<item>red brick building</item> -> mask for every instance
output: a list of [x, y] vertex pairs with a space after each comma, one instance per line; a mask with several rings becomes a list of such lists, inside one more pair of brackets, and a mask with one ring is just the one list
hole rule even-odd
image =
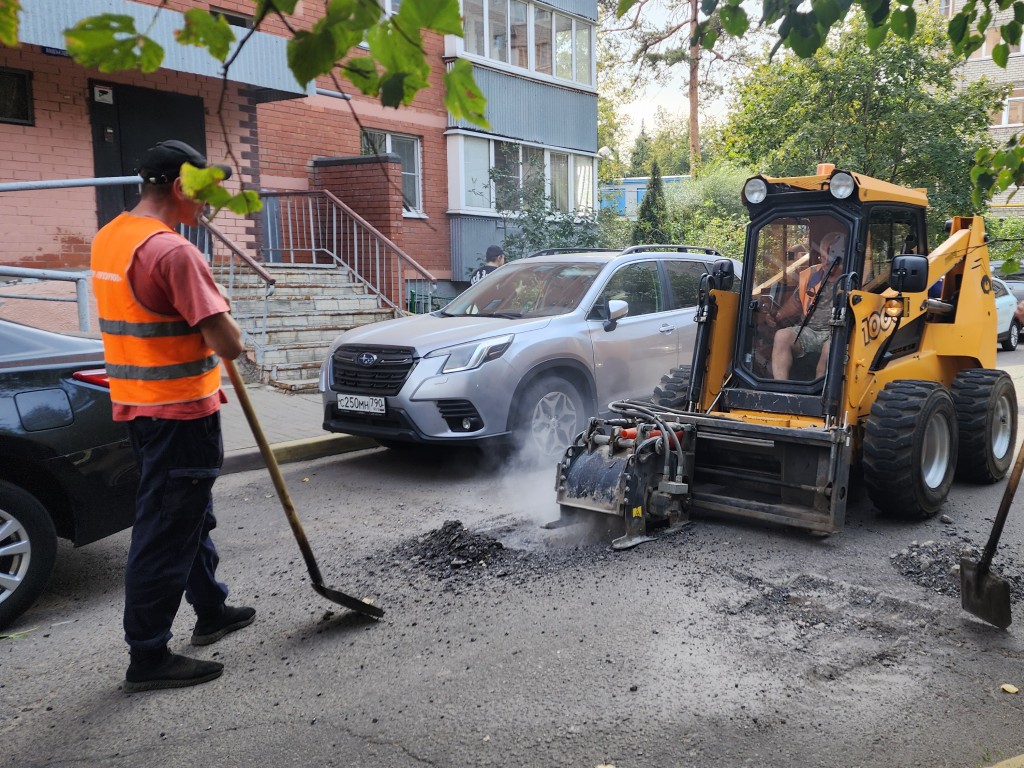
[[[227, 158], [229, 145], [238, 172], [228, 186], [281, 190], [329, 189], [440, 278], [450, 273], [444, 136], [446, 115], [441, 98], [441, 37], [428, 40], [428, 51], [437, 63], [430, 88], [410, 107], [394, 111], [356, 93], [346, 100], [301, 89], [285, 66], [284, 38], [261, 32], [246, 44], [253, 54], [235, 62], [224, 99], [216, 63], [200, 50], [177, 47], [169, 35], [182, 26], [179, 12], [203, 3], [172, 0], [156, 17], [160, 23], [150, 32], [165, 46], [165, 65], [152, 75], [133, 72], [106, 74], [81, 68], [63, 53], [62, 30], [84, 16], [106, 10], [90, 0], [27, 0], [22, 6], [19, 49], [0, 48], [0, 184], [133, 175], [139, 154], [157, 141], [177, 136], [205, 149], [212, 158]], [[137, 192], [132, 187], [86, 187], [0, 192], [0, 218], [5, 235], [0, 246], [0, 265], [76, 269], [87, 267], [89, 244], [98, 226], [132, 203]], [[420, 193], [419, 210], [403, 210], [401, 164], [361, 157], [360, 127], [419, 137], [420, 183], [432, 193]], [[255, 253], [259, 236], [258, 216], [246, 222], [223, 212], [216, 223], [237, 242]], [[144, 29], [154, 17], [158, 0], [119, 3]], [[214, 5], [234, 22], [244, 24], [253, 3], [243, 0], [222, 0]], [[336, 84], [326, 77], [320, 82], [326, 93], [338, 93]], [[351, 166], [332, 166], [333, 158], [353, 158]]]
[[[141, 152], [159, 140], [177, 137], [204, 148], [217, 161], [229, 154], [237, 173], [227, 186], [299, 192], [327, 189], [439, 279], [465, 280], [488, 244], [502, 240], [505, 226], [494, 210], [497, 191], [487, 175], [494, 167], [515, 180], [529, 164], [543, 163], [553, 203], [564, 210], [593, 207], [596, 200], [596, 103], [595, 42], [596, 0], [462, 0], [468, 37], [425, 35], [426, 53], [433, 68], [430, 84], [411, 105], [394, 111], [358, 94], [347, 82], [326, 77], [302, 90], [286, 67], [284, 25], [272, 17], [249, 41], [231, 69], [223, 99], [219, 65], [202, 50], [175, 44], [174, 31], [182, 26], [181, 13], [194, 6], [219, 11], [243, 33], [253, 7], [251, 0], [170, 0], [159, 10], [160, 0], [22, 0], [18, 49], [0, 48], [0, 184], [133, 175]], [[0, 265], [85, 269], [89, 243], [98, 226], [134, 202], [138, 188], [117, 186], [8, 192], [0, 185]], [[85, 16], [109, 12], [129, 14], [165, 48], [164, 66], [152, 75], [133, 72], [106, 74], [80, 67], [64, 54], [63, 31]], [[443, 106], [442, 75], [446, 59], [467, 58], [488, 100], [489, 131], [450, 117]], [[222, 212], [216, 223], [233, 239], [254, 255], [267, 245], [269, 214], [241, 219]], [[300, 0], [296, 11], [300, 27], [322, 12], [322, 3]], [[401, 0], [380, 0], [386, 13]]]

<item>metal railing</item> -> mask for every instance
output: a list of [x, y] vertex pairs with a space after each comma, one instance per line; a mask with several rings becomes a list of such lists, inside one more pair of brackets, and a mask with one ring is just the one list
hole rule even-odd
[[264, 192], [262, 256], [268, 265], [280, 264], [347, 268], [353, 280], [361, 284], [385, 306], [397, 313], [430, 311], [436, 303], [436, 278], [377, 229], [330, 192], [324, 190], [304, 192]]
[[91, 332], [91, 327], [89, 305], [89, 294], [88, 283], [90, 275], [89, 271], [79, 272], [0, 266], [0, 277], [13, 277], [37, 280], [48, 280], [74, 282], [76, 287], [76, 297], [61, 296], [31, 295], [12, 293], [0, 293], [0, 298], [23, 300], [34, 300], [64, 302], [76, 302], [79, 328], [83, 332]]
[[[253, 318], [260, 317], [258, 339], [244, 322], [240, 322], [245, 344], [253, 348], [256, 364], [262, 365], [267, 344], [269, 301], [275, 290], [276, 280], [264, 267], [240, 248], [208, 219], [202, 219], [199, 227], [181, 227], [181, 233], [203, 253], [216, 277], [225, 287], [233, 302], [236, 298], [238, 289], [241, 285], [240, 276], [253, 276], [261, 294], [261, 307], [259, 313], [247, 316]], [[239, 313], [233, 313], [237, 319], [244, 320], [246, 316]]]

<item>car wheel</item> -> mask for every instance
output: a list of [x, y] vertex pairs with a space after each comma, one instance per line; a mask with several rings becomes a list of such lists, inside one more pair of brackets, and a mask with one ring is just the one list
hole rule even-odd
[[1017, 400], [1013, 381], [1006, 372], [992, 369], [969, 369], [958, 373], [953, 382], [952, 391], [959, 427], [959, 460], [957, 475], [964, 480], [980, 483], [993, 483], [1004, 477], [1012, 463], [1017, 427]]
[[45, 508], [35, 497], [16, 485], [0, 479], [0, 629], [12, 622], [34, 603], [48, 582], [56, 556], [56, 536], [53, 524]]
[[528, 386], [521, 395], [514, 431], [514, 436], [518, 447], [528, 456], [534, 456], [542, 460], [557, 460], [573, 442], [577, 434], [584, 428], [584, 405], [582, 397], [575, 386], [567, 380], [553, 376], [544, 376]]
[[947, 388], [934, 382], [910, 380], [888, 382], [878, 396], [867, 419], [863, 448], [863, 475], [869, 496], [876, 507], [886, 516], [904, 519], [923, 519], [934, 515], [944, 503], [953, 481], [958, 455], [958, 425], [953, 400]]
[[1007, 337], [1001, 344], [1003, 351], [1014, 351], [1018, 347], [1021, 326], [1018, 320], [1014, 319], [1011, 323]]

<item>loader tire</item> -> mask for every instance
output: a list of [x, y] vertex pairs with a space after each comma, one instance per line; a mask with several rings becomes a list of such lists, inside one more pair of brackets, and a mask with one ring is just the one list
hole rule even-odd
[[991, 484], [1003, 478], [1012, 464], [1017, 427], [1017, 398], [1011, 377], [1004, 371], [988, 369], [968, 369], [957, 374], [952, 385], [952, 395], [956, 409], [959, 431], [959, 460], [957, 466], [957, 477], [968, 482]]
[[691, 379], [691, 366], [687, 365], [674, 368], [667, 374], [662, 376], [660, 385], [655, 387], [652, 400], [656, 405], [674, 408], [684, 408], [687, 401], [687, 393]]
[[936, 381], [900, 380], [888, 383], [879, 394], [867, 419], [863, 449], [863, 466], [864, 482], [871, 500], [884, 515], [895, 518], [913, 520], [929, 518], [940, 509], [949, 492], [956, 471], [959, 433], [954, 402], [948, 390]]

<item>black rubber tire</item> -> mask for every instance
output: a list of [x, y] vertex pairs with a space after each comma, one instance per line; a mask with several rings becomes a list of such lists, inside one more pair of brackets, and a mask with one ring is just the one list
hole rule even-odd
[[910, 520], [925, 519], [935, 514], [947, 498], [956, 470], [959, 432], [955, 407], [950, 392], [938, 382], [901, 380], [888, 383], [879, 394], [867, 419], [863, 449], [863, 468], [864, 482], [872, 502], [885, 516]]
[[687, 365], [674, 368], [667, 374], [662, 376], [660, 385], [655, 387], [652, 400], [656, 405], [673, 408], [684, 408], [687, 400], [687, 391], [690, 384], [692, 373], [692, 366]]
[[952, 394], [956, 409], [959, 431], [959, 458], [956, 477], [969, 482], [991, 484], [1003, 478], [1012, 464], [1018, 421], [1017, 397], [1012, 379], [1005, 371], [990, 369], [969, 369], [960, 372], [953, 381]]
[[1019, 322], [1017, 319], [1013, 319], [1006, 339], [1000, 343], [1004, 351], [1015, 351], [1018, 346], [1021, 327]]
[[23, 551], [16, 554], [0, 555], [0, 574], [17, 582], [14, 587], [0, 586], [0, 628], [7, 626], [32, 605], [43, 591], [50, 577], [56, 557], [56, 535], [52, 521], [44, 506], [32, 495], [20, 487], [0, 479], [0, 550], [19, 546]]
[[528, 385], [517, 400], [513, 431], [516, 446], [526, 457], [536, 457], [537, 461], [559, 460], [585, 424], [586, 416], [583, 398], [574, 384], [563, 378], [552, 375], [543, 375]]

